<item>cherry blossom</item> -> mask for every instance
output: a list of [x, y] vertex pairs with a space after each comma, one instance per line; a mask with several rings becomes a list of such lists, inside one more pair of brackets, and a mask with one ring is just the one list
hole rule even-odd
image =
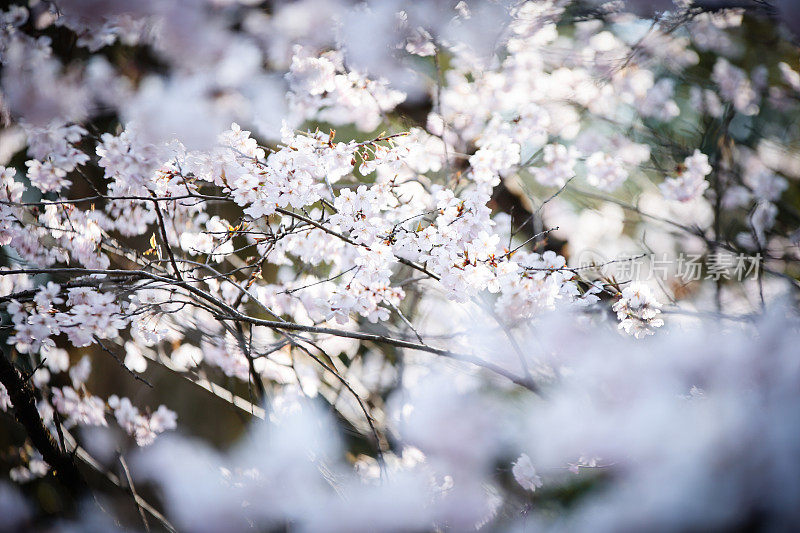
[[543, 483], [532, 464], [529, 456], [523, 453], [513, 464], [512, 471], [515, 479], [523, 488], [532, 492], [541, 487]]
[[712, 168], [708, 163], [708, 159], [706, 155], [695, 149], [694, 154], [686, 158], [676, 178], [668, 178], [660, 187], [662, 192], [666, 198], [683, 202], [689, 201], [702, 195], [709, 185], [704, 177], [712, 172]]
[[[798, 165], [796, 136], [800, 89], [798, 50], [788, 2], [543, 1], [489, 2], [299, 0], [295, 2], [61, 0], [0, 9], [0, 313], [6, 333], [0, 364], [0, 408], [15, 440], [3, 456], [8, 481], [29, 484], [22, 494], [0, 480], [0, 530], [89, 529], [380, 531], [553, 529], [574, 531], [779, 529], [797, 521], [798, 423], [797, 369]], [[73, 499], [88, 489], [104, 502], [102, 512]]]
[[586, 163], [587, 173], [587, 182], [593, 186], [605, 190], [613, 190], [617, 188], [628, 178], [628, 174], [622, 166], [621, 161], [611, 155], [600, 152], [595, 152], [587, 158]]
[[569, 148], [560, 144], [548, 144], [543, 149], [543, 159], [545, 166], [531, 169], [534, 177], [540, 184], [547, 186], [563, 187], [569, 179], [575, 176], [574, 168], [577, 160], [577, 150], [571, 146]]
[[620, 321], [619, 328], [638, 338], [653, 334], [653, 328], [663, 327], [664, 321], [658, 317], [661, 305], [655, 298], [649, 286], [635, 282], [624, 288], [613, 308]]

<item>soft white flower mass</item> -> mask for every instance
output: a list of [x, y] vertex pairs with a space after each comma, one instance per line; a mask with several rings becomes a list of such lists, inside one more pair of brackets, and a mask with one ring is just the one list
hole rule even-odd
[[791, 531], [800, 520], [800, 58], [795, 7], [791, 1], [417, 0], [21, 0], [0, 10], [0, 531], [581, 531]]

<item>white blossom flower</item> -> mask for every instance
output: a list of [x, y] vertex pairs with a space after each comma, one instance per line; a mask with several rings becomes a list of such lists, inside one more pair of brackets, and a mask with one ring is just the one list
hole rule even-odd
[[628, 173], [623, 167], [621, 161], [617, 158], [602, 152], [595, 152], [586, 160], [587, 176], [587, 182], [591, 185], [603, 190], [612, 191], [619, 187], [628, 177]]
[[712, 167], [709, 165], [707, 156], [696, 149], [692, 156], [687, 157], [683, 164], [684, 168], [679, 171], [678, 177], [665, 180], [666, 181], [659, 186], [665, 198], [683, 202], [687, 202], [696, 198], [700, 197], [709, 185], [705, 178], [712, 171]]
[[524, 453], [513, 463], [512, 472], [517, 483], [526, 490], [533, 492], [543, 485], [541, 478], [537, 473], [532, 463], [530, 457]]
[[661, 305], [654, 296], [649, 286], [639, 282], [634, 281], [624, 288], [613, 308], [620, 322], [619, 328], [629, 334], [639, 338], [653, 333], [653, 328], [663, 327], [664, 321], [658, 317]]

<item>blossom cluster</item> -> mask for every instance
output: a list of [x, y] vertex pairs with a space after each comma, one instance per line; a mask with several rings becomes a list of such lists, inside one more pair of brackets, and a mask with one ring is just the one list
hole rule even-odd
[[678, 176], [674, 178], [668, 178], [660, 187], [665, 198], [678, 201], [685, 202], [692, 200], [702, 195], [709, 185], [705, 177], [712, 172], [712, 167], [709, 165], [707, 156], [696, 149], [694, 154], [686, 158], [679, 170]]

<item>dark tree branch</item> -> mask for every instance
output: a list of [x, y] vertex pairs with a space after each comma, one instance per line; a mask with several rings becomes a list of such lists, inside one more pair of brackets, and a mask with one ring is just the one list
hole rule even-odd
[[25, 381], [17, 368], [2, 354], [0, 358], [0, 381], [6, 388], [12, 403], [16, 419], [25, 429], [32, 443], [52, 469], [55, 476], [73, 495], [79, 495], [89, 489], [78, 470], [71, 454], [62, 452], [50, 432], [45, 426], [36, 406], [36, 399], [32, 387]]

